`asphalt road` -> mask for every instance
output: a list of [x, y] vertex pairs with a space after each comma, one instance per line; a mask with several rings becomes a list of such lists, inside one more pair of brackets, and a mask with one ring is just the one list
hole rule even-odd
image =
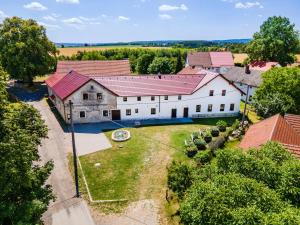
[[53, 160], [54, 162], [54, 168], [48, 181], [52, 186], [56, 196], [56, 200], [50, 206], [47, 212], [43, 216], [44, 223], [48, 225], [94, 225], [94, 222], [90, 214], [89, 208], [83, 199], [79, 198], [74, 198], [75, 190], [73, 180], [68, 167], [67, 153], [71, 151], [71, 138], [69, 133], [64, 132], [62, 128], [47, 104], [43, 97], [45, 93], [45, 89], [43, 86], [39, 92], [32, 93], [27, 92], [19, 88], [11, 88], [8, 90], [19, 98], [19, 99], [32, 105], [39, 110], [49, 129], [48, 138], [43, 140], [39, 151], [42, 162]]

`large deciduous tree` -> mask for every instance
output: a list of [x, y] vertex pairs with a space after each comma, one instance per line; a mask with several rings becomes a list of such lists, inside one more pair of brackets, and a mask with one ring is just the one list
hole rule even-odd
[[153, 74], [169, 74], [174, 72], [174, 68], [173, 61], [172, 61], [166, 57], [156, 57], [149, 66], [148, 71], [148, 73]]
[[267, 117], [271, 116], [278, 113], [284, 114], [285, 113], [300, 113], [300, 68], [274, 68], [268, 71], [263, 74], [263, 81], [257, 90], [253, 98], [252, 104], [255, 108], [260, 116]]
[[280, 144], [273, 142], [269, 142], [259, 149], [252, 149], [245, 153], [237, 149], [232, 150], [228, 149], [218, 151], [215, 159], [208, 165], [198, 169], [193, 178], [193, 183], [190, 189], [185, 193], [185, 197], [180, 205], [180, 215], [182, 223], [190, 225], [203, 224], [293, 224], [300, 224], [299, 208], [300, 204], [300, 183], [297, 177], [299, 177], [300, 161], [294, 157], [284, 148]]
[[37, 22], [31, 19], [26, 20], [16, 17], [12, 17], [4, 20], [0, 27], [0, 57], [1, 63], [5, 70], [9, 73], [12, 78], [26, 81], [32, 83], [34, 77], [47, 74], [55, 68], [56, 62], [56, 55], [57, 51], [55, 46], [47, 37], [45, 28], [37, 24]]
[[295, 54], [299, 47], [299, 32], [295, 29], [295, 25], [290, 22], [288, 18], [279, 16], [269, 17], [260, 27], [260, 31], [254, 34], [253, 39], [249, 44], [247, 48], [247, 52], [249, 56], [250, 61], [262, 60], [265, 61], [274, 61], [279, 62], [282, 66], [293, 63], [295, 60]]
[[136, 69], [137, 73], [142, 74], [147, 74], [149, 65], [150, 65], [154, 58], [154, 55], [148, 54], [144, 54], [140, 56], [137, 60]]

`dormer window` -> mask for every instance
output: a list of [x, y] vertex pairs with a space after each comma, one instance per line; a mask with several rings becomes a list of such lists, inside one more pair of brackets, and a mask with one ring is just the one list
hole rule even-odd
[[88, 100], [88, 98], [89, 98], [87, 93], [83, 93], [83, 100]]

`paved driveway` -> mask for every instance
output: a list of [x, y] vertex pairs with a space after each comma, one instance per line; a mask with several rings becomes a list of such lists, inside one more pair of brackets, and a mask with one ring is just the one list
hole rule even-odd
[[102, 131], [103, 126], [101, 124], [95, 123], [97, 124], [76, 124], [74, 127], [75, 133], [75, 137], [76, 149], [79, 156], [80, 156], [92, 153], [100, 150], [104, 150], [112, 147], [111, 143]]

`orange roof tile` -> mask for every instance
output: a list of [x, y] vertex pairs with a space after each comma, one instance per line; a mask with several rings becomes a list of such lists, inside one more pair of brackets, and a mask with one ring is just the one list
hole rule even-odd
[[[290, 150], [296, 157], [300, 156], [300, 134], [295, 130], [293, 126], [289, 124], [287, 120], [283, 117], [278, 114], [253, 125], [249, 128], [239, 146], [244, 149], [252, 148], [256, 148], [261, 146], [269, 141], [276, 141], [282, 144]], [[299, 126], [299, 124], [296, 125]]]

